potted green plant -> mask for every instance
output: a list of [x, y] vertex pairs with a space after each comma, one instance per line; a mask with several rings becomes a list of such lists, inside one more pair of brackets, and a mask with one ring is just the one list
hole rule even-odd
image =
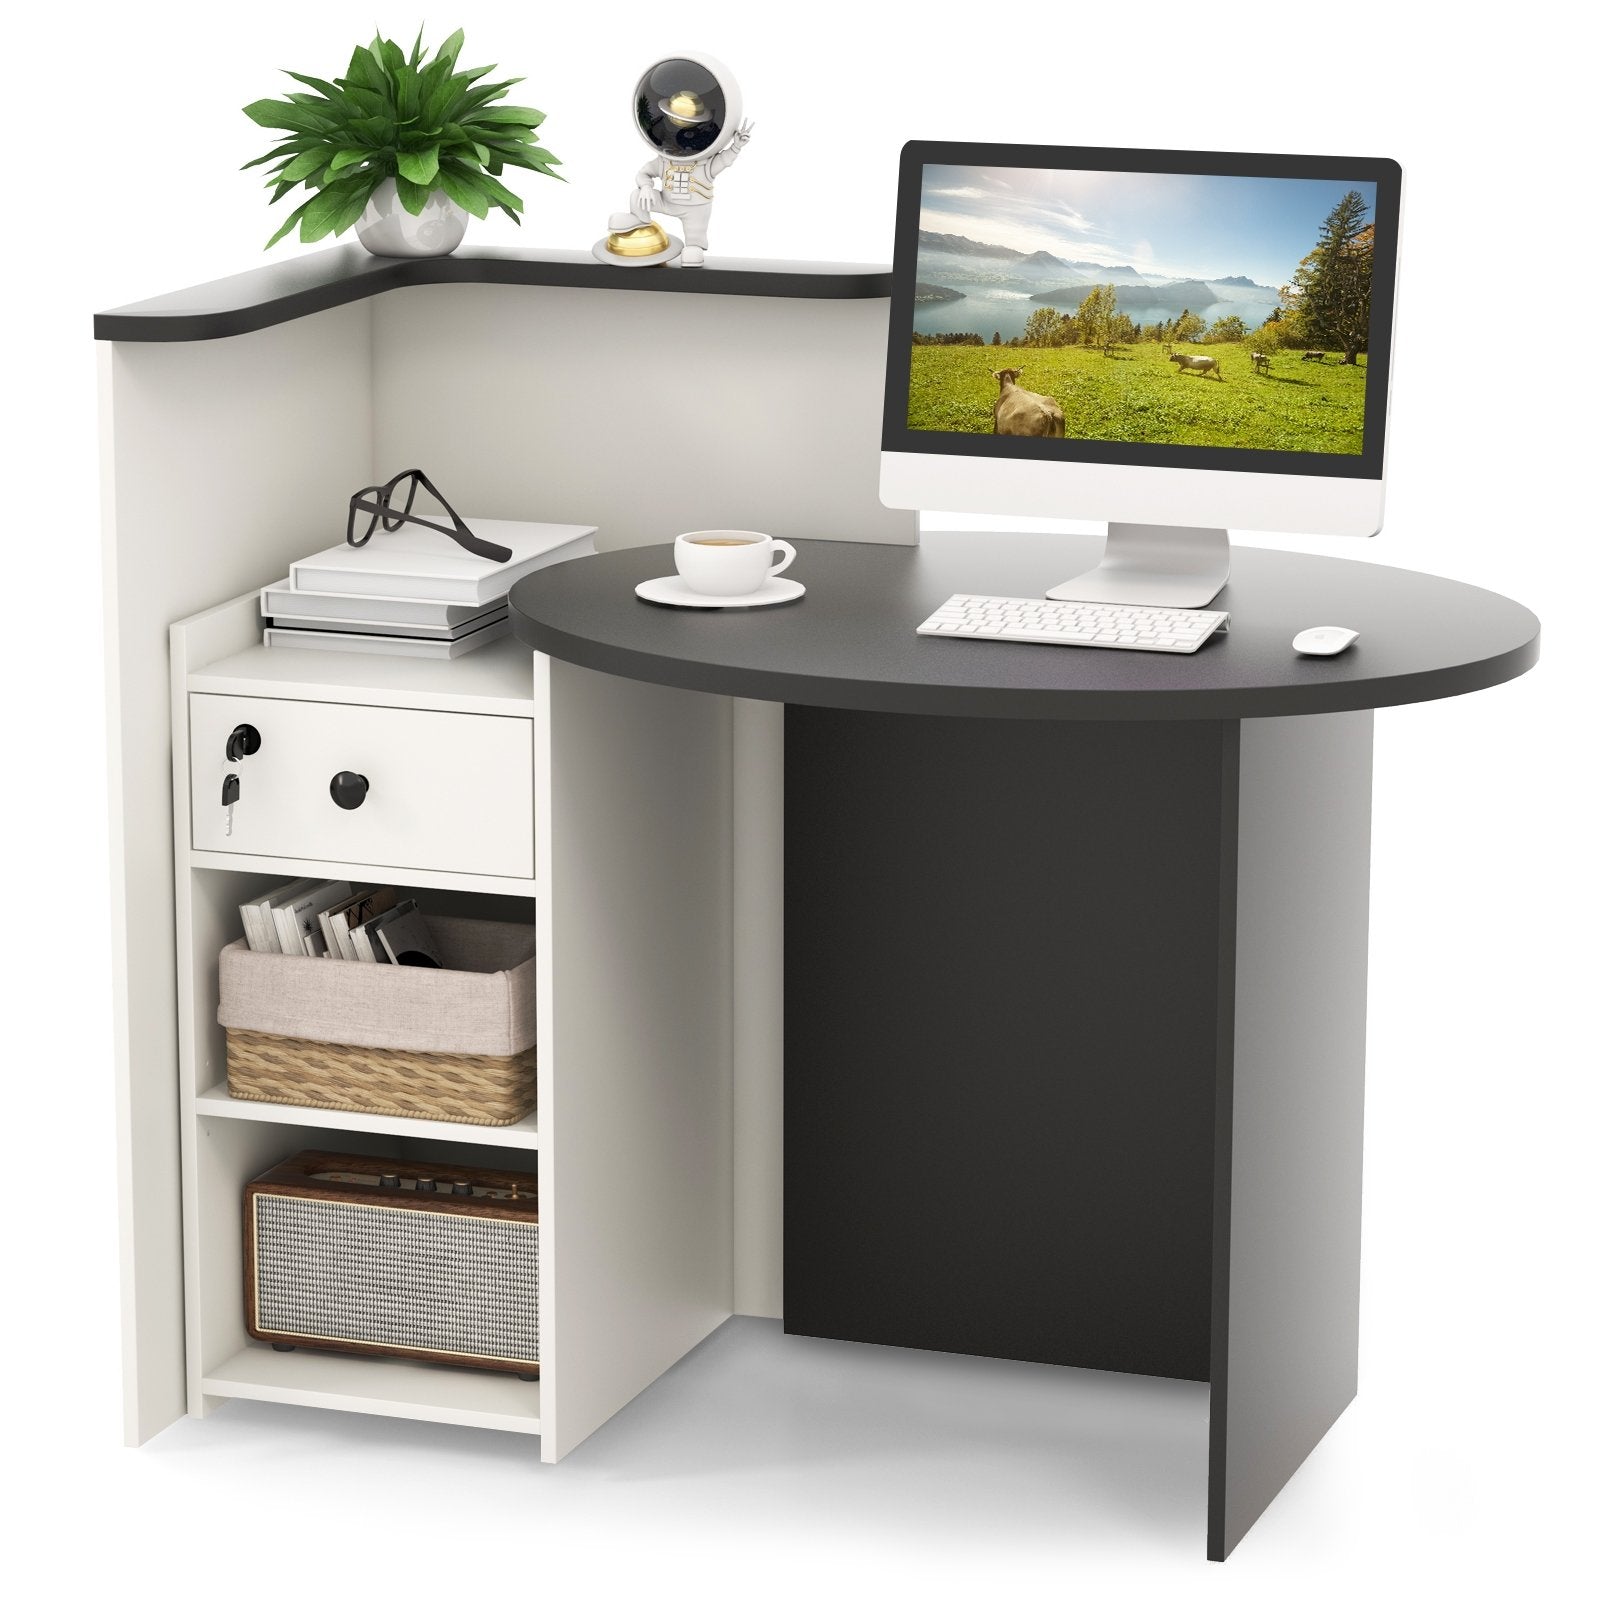
[[255, 102], [243, 109], [257, 125], [284, 131], [271, 150], [245, 166], [271, 164], [267, 181], [273, 205], [302, 184], [310, 193], [267, 242], [269, 247], [298, 227], [301, 240], [307, 244], [355, 227], [360, 240], [374, 255], [427, 256], [448, 254], [462, 241], [469, 215], [483, 219], [494, 206], [520, 225], [523, 200], [499, 180], [506, 166], [554, 177], [558, 159], [537, 140], [543, 112], [499, 103], [518, 79], [481, 83], [495, 67], [455, 70], [464, 35], [458, 28], [427, 61], [420, 32], [409, 56], [393, 41], [379, 36], [353, 52], [345, 76], [330, 81], [291, 71], [286, 74], [310, 90]]

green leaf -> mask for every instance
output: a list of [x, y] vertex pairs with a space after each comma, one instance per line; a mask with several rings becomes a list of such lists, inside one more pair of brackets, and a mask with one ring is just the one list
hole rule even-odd
[[400, 152], [396, 157], [399, 174], [415, 184], [426, 186], [432, 184], [439, 170], [439, 144], [433, 144], [422, 150]]
[[399, 75], [406, 67], [406, 58], [397, 44], [390, 40], [385, 40], [380, 37], [374, 40], [372, 47], [374, 55], [378, 56], [391, 79], [398, 80]]
[[543, 113], [531, 108], [500, 106], [486, 106], [478, 111], [473, 120], [482, 123], [506, 126], [538, 127], [545, 119]]
[[413, 119], [417, 115], [419, 103], [419, 91], [417, 74], [403, 61], [395, 73], [396, 105], [402, 120]]
[[397, 175], [396, 180], [397, 193], [406, 211], [414, 216], [422, 214], [432, 190], [432, 183], [420, 183], [412, 182], [403, 175]]
[[[464, 43], [464, 32], [459, 27], [446, 39], [436, 52], [436, 59], [444, 61], [453, 66]], [[489, 69], [479, 69], [480, 71], [493, 70]]]
[[350, 184], [337, 182], [322, 188], [307, 206], [300, 230], [300, 237], [303, 243], [313, 243], [333, 232], [338, 217], [351, 203], [355, 187]]
[[245, 114], [259, 125], [269, 128], [284, 129], [299, 133], [318, 133], [326, 131], [330, 125], [326, 118], [312, 112], [307, 108], [287, 101], [266, 99], [249, 104], [243, 108]]
[[389, 102], [386, 96], [374, 90], [352, 83], [345, 83], [343, 87], [347, 102], [357, 114], [370, 115], [382, 114], [389, 109]]
[[367, 159], [371, 152], [365, 149], [346, 148], [340, 150], [334, 155], [329, 163], [330, 174], [336, 174], [344, 169]]
[[452, 113], [460, 120], [465, 120], [471, 114], [489, 103], [503, 98], [510, 88], [523, 80], [514, 79], [495, 84], [480, 85], [468, 92], [457, 111]]
[[454, 74], [448, 81], [453, 94], [465, 95], [474, 83], [495, 69], [494, 65], [490, 65]]
[[505, 209], [520, 211], [523, 207], [523, 201], [491, 175], [486, 173], [475, 176], [474, 185], [494, 203]]
[[414, 69], [420, 65], [423, 52], [423, 31], [420, 27], [411, 53], [409, 65]]
[[436, 61], [425, 70], [419, 82], [419, 116], [424, 126], [437, 129], [444, 121], [455, 92], [448, 76], [448, 64]]
[[358, 45], [353, 52], [346, 74], [347, 79], [371, 92], [379, 93], [387, 103], [388, 81], [373, 50]]
[[283, 223], [267, 242], [265, 248], [269, 249], [295, 228], [309, 210], [314, 201], [308, 200], [295, 210]]
[[487, 198], [469, 181], [448, 167], [441, 167], [437, 184], [449, 198], [479, 220], [486, 219], [489, 208]]
[[397, 126], [391, 117], [372, 117], [352, 120], [347, 130], [374, 148], [385, 148], [393, 145], [397, 132]]
[[344, 99], [343, 92], [333, 84], [325, 80], [296, 72], [289, 69], [283, 69], [292, 79], [318, 91], [325, 100], [337, 104]]
[[324, 152], [313, 150], [296, 156], [281, 173], [282, 180], [291, 183], [298, 182], [309, 177], [328, 163]]
[[508, 156], [504, 159], [509, 163], [533, 171], [556, 177], [549, 169], [564, 164], [553, 153], [541, 147], [534, 147], [525, 150], [514, 156]]
[[334, 215], [332, 232], [338, 236], [359, 220], [366, 209], [377, 181], [376, 179], [372, 184], [361, 184], [352, 189], [347, 199]]

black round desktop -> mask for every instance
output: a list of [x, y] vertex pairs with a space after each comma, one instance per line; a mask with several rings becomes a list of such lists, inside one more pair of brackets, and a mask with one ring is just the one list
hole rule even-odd
[[[663, 610], [636, 600], [634, 584], [672, 571], [671, 547], [647, 546], [556, 565], [518, 583], [511, 595], [512, 628], [534, 648], [578, 665], [684, 688], [809, 706], [961, 716], [1082, 720], [1170, 720], [1265, 717], [1369, 709], [1471, 692], [1518, 676], [1537, 660], [1538, 619], [1514, 601], [1465, 584], [1354, 560], [1236, 548], [1230, 582], [1211, 606], [1231, 613], [1230, 629], [1192, 656], [921, 638], [914, 628], [953, 592], [1030, 596], [1096, 565], [1100, 540], [1041, 534], [932, 535], [920, 548], [795, 539], [800, 554], [790, 573], [808, 589], [801, 604], [769, 611], [714, 613]], [[1293, 635], [1319, 623], [1356, 628], [1360, 640], [1337, 658], [1306, 659], [1289, 648]]]
[[[1355, 1394], [1373, 709], [1480, 690], [1527, 672], [1538, 656], [1538, 622], [1523, 606], [1471, 586], [1351, 560], [1241, 549], [1216, 607], [1231, 612], [1233, 629], [1189, 656], [918, 637], [914, 627], [953, 592], [1032, 596], [1096, 563], [1099, 541], [1044, 535], [945, 535], [914, 548], [796, 540], [804, 601], [772, 612], [672, 612], [638, 602], [633, 585], [671, 570], [670, 547], [632, 549], [557, 565], [519, 582], [509, 600], [515, 632], [536, 649], [577, 667], [690, 691], [784, 702], [784, 1322], [795, 1333], [1201, 1380], [1211, 1384], [1210, 1554], [1225, 1556]], [[1289, 640], [1317, 623], [1359, 629], [1360, 641], [1336, 658], [1298, 657]]]

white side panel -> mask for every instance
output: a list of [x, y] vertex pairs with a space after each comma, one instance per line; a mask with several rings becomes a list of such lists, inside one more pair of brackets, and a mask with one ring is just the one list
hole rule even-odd
[[735, 700], [733, 808], [734, 1309], [739, 1315], [782, 1316], [783, 885], [784, 707], [771, 701]]
[[1370, 537], [1382, 528], [1384, 491], [1383, 481], [1260, 473], [1141, 467], [1100, 463], [1017, 460], [896, 452], [883, 454], [880, 486], [884, 503], [933, 512], [960, 512]]
[[262, 891], [269, 879], [192, 872], [189, 809], [179, 798], [190, 793], [187, 678], [194, 662], [247, 645], [255, 633], [255, 621], [247, 608], [227, 603], [170, 629], [173, 822], [181, 1148], [186, 1387], [190, 1414], [203, 1416], [219, 1402], [202, 1395], [201, 1236], [197, 1134], [192, 1107], [196, 1093], [219, 1080], [226, 1071], [215, 1018], [217, 999], [216, 951], [233, 938], [238, 905], [249, 893]]
[[729, 701], [599, 674], [539, 658], [536, 765], [541, 775], [539, 1048], [543, 1455], [552, 1462], [572, 1449], [723, 1321], [732, 1310], [731, 706]]
[[523, 516], [597, 524], [601, 550], [660, 542], [693, 528], [744, 526], [778, 536], [913, 543], [914, 518], [881, 506], [878, 485], [887, 301], [828, 301], [453, 284], [398, 290], [374, 300], [376, 446], [381, 475], [420, 463], [459, 508], [495, 517]]
[[241, 338], [193, 344], [118, 345], [102, 352], [104, 569], [107, 637], [115, 1032], [124, 1300], [125, 1435], [141, 1442], [181, 1414], [185, 1404], [181, 1247], [168, 650], [167, 625], [281, 575], [289, 560], [329, 537], [328, 522], [355, 486], [371, 481], [370, 309], [363, 303]]

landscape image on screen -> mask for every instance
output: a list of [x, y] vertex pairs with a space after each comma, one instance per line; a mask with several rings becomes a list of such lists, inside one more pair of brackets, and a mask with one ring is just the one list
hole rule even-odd
[[907, 423], [913, 430], [1356, 455], [1362, 453], [1375, 233], [1376, 184], [1315, 179], [932, 166], [923, 173]]

